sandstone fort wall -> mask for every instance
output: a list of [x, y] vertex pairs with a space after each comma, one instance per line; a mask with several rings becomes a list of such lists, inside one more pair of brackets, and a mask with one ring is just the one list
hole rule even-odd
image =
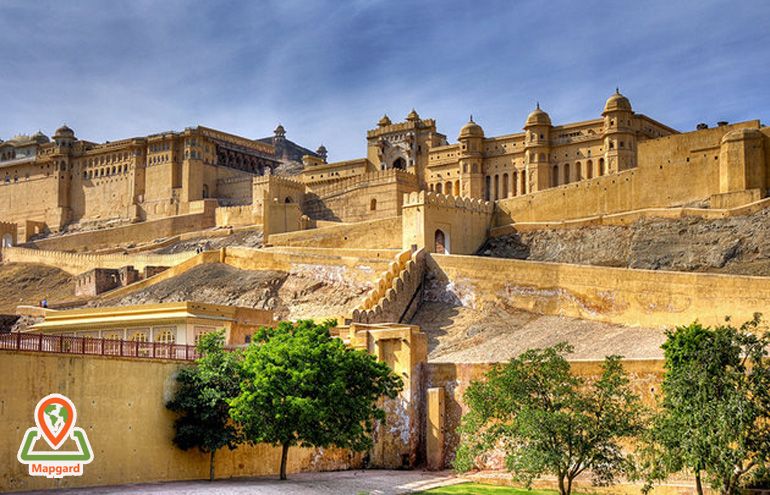
[[366, 221], [353, 224], [327, 223], [323, 227], [301, 231], [270, 235], [269, 242], [275, 246], [302, 246], [332, 248], [359, 248], [366, 249], [401, 248], [402, 228], [402, 222], [401, 217], [390, 217], [382, 219]]
[[[535, 193], [501, 200], [496, 203], [498, 207], [495, 215], [494, 227], [517, 222], [537, 222], [566, 220], [650, 208], [661, 208], [707, 202], [710, 198], [723, 192], [720, 186], [720, 144], [722, 137], [729, 132], [741, 129], [754, 129], [760, 125], [756, 120], [692, 133], [673, 135], [638, 143], [638, 166], [628, 170], [547, 189]], [[743, 201], [759, 200], [762, 196], [749, 194]]]
[[755, 312], [763, 310], [770, 299], [770, 278], [746, 276], [642, 270], [464, 256], [430, 255], [427, 266], [432, 278], [430, 290], [445, 291], [445, 295], [465, 306], [478, 307], [486, 302], [502, 302], [516, 308], [542, 314], [559, 315], [633, 326], [664, 327], [689, 324], [696, 319], [707, 325], [720, 324], [727, 315], [737, 322], [749, 321]]
[[3, 263], [29, 263], [53, 266], [72, 274], [80, 274], [95, 268], [103, 268], [116, 269], [130, 265], [140, 271], [149, 266], [171, 266], [178, 265], [195, 255], [191, 252], [164, 255], [148, 253], [120, 254], [88, 254], [32, 249], [20, 247], [4, 247], [3, 252]]
[[[4, 467], [0, 474], [0, 492], [191, 479], [208, 479], [209, 456], [194, 450], [185, 452], [172, 445], [174, 415], [165, 408], [165, 403], [172, 398], [179, 363], [146, 359], [138, 360], [0, 351], [0, 375], [15, 378], [0, 382], [0, 417], [4, 425], [0, 437], [0, 454]], [[85, 466], [83, 476], [52, 480], [28, 475], [27, 466], [16, 461], [16, 455], [27, 428], [34, 426], [33, 414], [36, 403], [44, 396], [54, 392], [61, 393], [72, 399], [77, 409], [77, 425], [86, 431], [94, 453], [94, 462]], [[219, 451], [216, 457], [216, 477], [276, 475], [280, 461], [281, 449], [261, 444], [254, 446], [242, 446], [232, 452], [226, 448]], [[361, 457], [339, 449], [310, 449], [292, 448], [289, 452], [287, 472], [337, 470], [359, 467]]]

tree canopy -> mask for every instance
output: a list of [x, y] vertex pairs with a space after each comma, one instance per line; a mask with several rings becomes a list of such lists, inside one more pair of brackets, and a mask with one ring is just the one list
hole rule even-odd
[[630, 470], [631, 464], [621, 448], [621, 441], [637, 435], [643, 424], [643, 410], [638, 396], [632, 392], [618, 356], [606, 357], [600, 378], [590, 382], [572, 374], [565, 355], [573, 350], [569, 345], [562, 343], [550, 348], [529, 350], [506, 364], [497, 366], [487, 373], [485, 381], [474, 381], [463, 396], [470, 410], [460, 426], [461, 442], [454, 467], [463, 472], [474, 467], [477, 457], [496, 449], [503, 449], [507, 467], [516, 479], [530, 485], [534, 478], [546, 472], [557, 477], [561, 495], [570, 495], [574, 478], [590, 468], [597, 486], [611, 484], [618, 473]]
[[242, 369], [244, 376], [239, 395], [230, 401], [232, 417], [242, 424], [247, 439], [253, 443], [263, 442], [282, 446], [280, 478], [286, 480], [286, 462], [289, 446], [341, 447], [361, 452], [372, 445], [371, 434], [376, 420], [384, 420], [384, 411], [378, 406], [381, 397], [395, 398], [403, 386], [401, 381], [385, 363], [379, 362], [368, 352], [350, 349], [339, 339], [332, 337], [330, 333], [331, 322], [317, 324], [311, 321], [300, 321], [295, 323], [283, 322], [274, 328], [263, 328], [252, 337], [252, 342], [245, 351]]
[[641, 450], [649, 488], [672, 473], [686, 469], [695, 475], [698, 494], [703, 494], [703, 478], [722, 495], [737, 495], [743, 481], [761, 470], [766, 470], [770, 453], [770, 366], [767, 361], [768, 335], [762, 328], [760, 316], [756, 314], [754, 319], [738, 328], [725, 324], [712, 328], [696, 323], [669, 331], [664, 348], [666, 370], [662, 386], [660, 409], [647, 436], [646, 446]]
[[183, 450], [195, 448], [210, 454], [210, 480], [214, 479], [214, 460], [216, 451], [224, 447], [234, 449], [242, 440], [242, 435], [237, 424], [231, 420], [229, 401], [240, 393], [241, 373], [241, 353], [224, 349], [224, 330], [203, 335], [196, 346], [201, 357], [196, 361], [196, 365], [181, 368], [176, 377], [178, 388], [174, 397], [167, 405], [170, 410], [180, 413], [174, 424], [175, 428], [174, 443]]

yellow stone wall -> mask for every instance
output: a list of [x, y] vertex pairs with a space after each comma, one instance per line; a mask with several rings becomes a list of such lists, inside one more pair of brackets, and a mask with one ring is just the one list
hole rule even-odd
[[690, 323], [696, 319], [707, 325], [723, 323], [726, 315], [738, 322], [751, 320], [755, 311], [763, 311], [770, 299], [770, 278], [746, 276], [643, 270], [478, 257], [434, 254], [428, 258], [429, 268], [437, 278], [436, 284], [441, 285], [450, 282], [459, 299], [474, 307], [486, 302], [502, 301], [513, 307], [543, 314], [560, 315], [633, 326], [666, 327]]
[[[722, 139], [726, 134], [744, 129], [759, 129], [759, 121], [751, 121], [742, 123], [644, 141], [638, 144], [638, 166], [621, 172], [544, 190], [537, 193], [501, 200], [496, 203], [495, 227], [517, 222], [537, 222], [566, 220], [647, 208], [659, 208], [705, 202], [732, 189], [720, 185], [720, 170], [729, 166], [723, 161], [737, 159], [735, 154], [722, 154]], [[762, 153], [749, 154], [753, 161], [729, 165], [733, 169], [738, 168], [746, 174], [762, 175], [758, 172], [767, 169], [766, 150]], [[748, 202], [763, 197], [759, 194], [743, 198]], [[761, 142], [767, 142], [768, 138], [763, 129]], [[719, 207], [739, 205], [719, 203]]]
[[318, 228], [288, 233], [270, 235], [269, 241], [272, 246], [301, 246], [327, 248], [396, 249], [401, 247], [402, 239], [402, 222], [401, 217], [391, 217], [382, 219], [360, 222], [352, 224], [340, 223], [330, 223]]
[[[36, 490], [130, 483], [208, 478], [208, 456], [195, 451], [181, 451], [172, 444], [174, 415], [165, 409], [164, 403], [172, 397], [175, 384], [174, 374], [182, 363], [145, 359], [125, 359], [0, 351], [0, 374], [14, 379], [0, 381], [0, 464], [0, 491]], [[17, 462], [16, 455], [26, 429], [34, 425], [33, 416], [34, 408], [39, 398], [55, 392], [64, 394], [73, 401], [77, 409], [77, 425], [85, 430], [94, 452], [94, 462], [85, 466], [83, 476], [54, 480], [28, 476], [27, 466]], [[261, 444], [256, 446], [243, 446], [233, 451], [224, 448], [216, 457], [217, 478], [245, 476], [276, 475], [280, 461], [280, 449]], [[348, 469], [360, 466], [360, 457], [338, 449], [308, 449], [292, 448], [289, 453], [288, 472]]]

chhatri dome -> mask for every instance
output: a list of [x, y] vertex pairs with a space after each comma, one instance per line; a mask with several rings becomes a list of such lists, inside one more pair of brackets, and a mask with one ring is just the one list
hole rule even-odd
[[415, 110], [414, 108], [413, 108], [406, 118], [407, 121], [411, 122], [420, 120], [419, 116]]
[[629, 99], [620, 93], [618, 88], [616, 88], [616, 92], [611, 96], [607, 100], [604, 107], [603, 114], [610, 112], [617, 111], [624, 111], [631, 112], [632, 108]]
[[391, 125], [392, 123], [390, 119], [387, 114], [384, 114], [382, 118], [378, 121], [378, 126], [383, 127]]
[[538, 102], [535, 109], [529, 114], [526, 120], [525, 127], [541, 125], [551, 126], [552, 124], [551, 120], [549, 115], [540, 108], [539, 102]]
[[472, 115], [471, 115], [468, 123], [467, 123], [461, 128], [460, 133], [458, 140], [473, 137], [484, 137], [484, 132], [482, 128], [477, 124], [473, 120]]
[[54, 137], [74, 137], [74, 131], [65, 124], [58, 128], [55, 132]]

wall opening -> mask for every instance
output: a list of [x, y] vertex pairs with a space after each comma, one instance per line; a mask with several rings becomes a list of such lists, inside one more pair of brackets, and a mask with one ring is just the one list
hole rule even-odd
[[440, 229], [436, 229], [434, 236], [434, 252], [438, 254], [450, 254], [449, 247], [449, 237]]
[[406, 168], [406, 162], [403, 157], [398, 157], [393, 163], [393, 168], [398, 169], [405, 170]]
[[13, 238], [11, 234], [7, 233], [3, 235], [2, 240], [2, 246], [5, 247], [9, 247], [13, 246]]
[[376, 198], [372, 198], [370, 202], [370, 211], [376, 211], [377, 202]]

